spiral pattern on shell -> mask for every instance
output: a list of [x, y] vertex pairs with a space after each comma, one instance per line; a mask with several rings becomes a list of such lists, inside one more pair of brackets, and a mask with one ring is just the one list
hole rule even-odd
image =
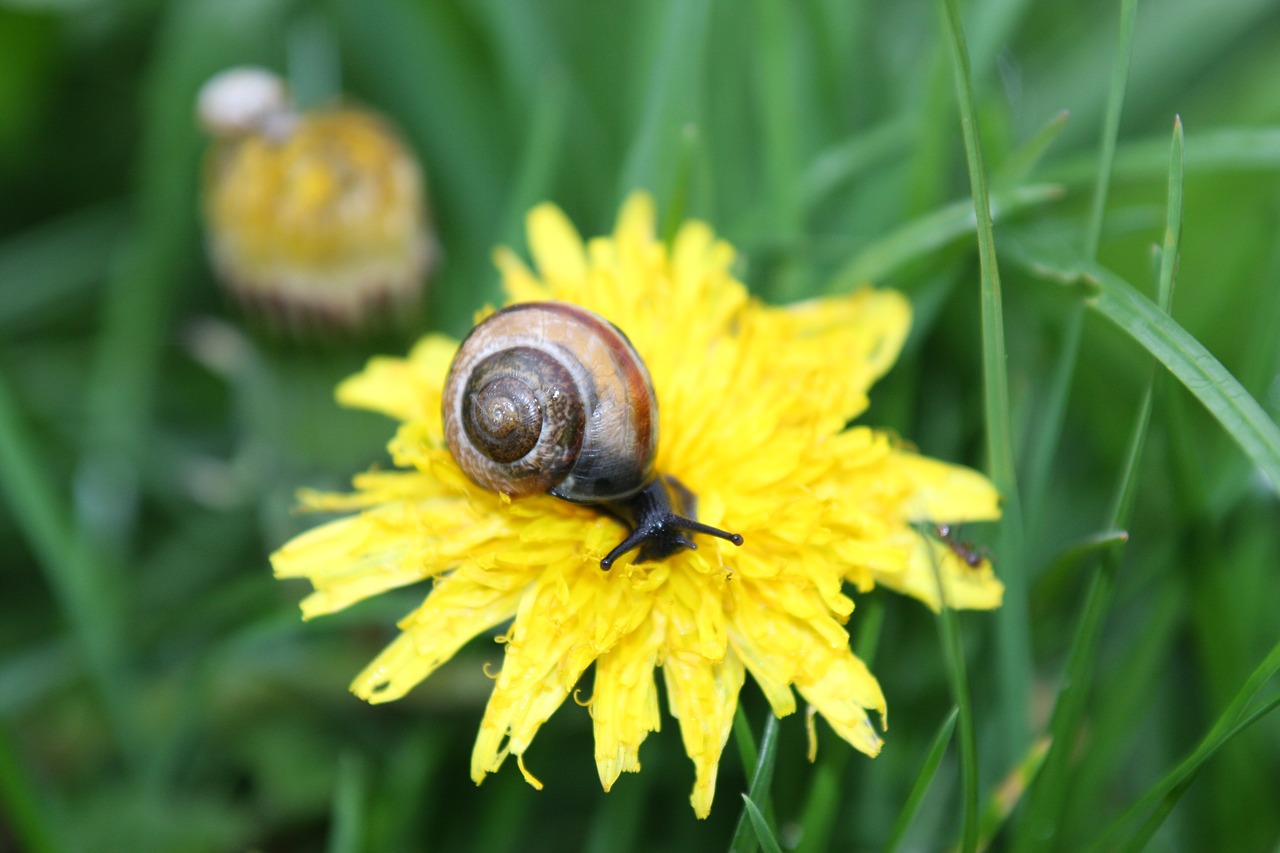
[[575, 502], [596, 503], [629, 497], [653, 480], [653, 464], [657, 441], [657, 405], [648, 371], [626, 336], [608, 321], [578, 306], [555, 302], [533, 302], [514, 305], [495, 313], [474, 328], [461, 345], [450, 369], [442, 399], [445, 436], [451, 453], [465, 473], [483, 488], [517, 497], [546, 493]]

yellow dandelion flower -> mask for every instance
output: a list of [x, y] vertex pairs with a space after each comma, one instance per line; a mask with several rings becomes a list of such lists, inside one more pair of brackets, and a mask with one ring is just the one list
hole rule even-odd
[[251, 313], [296, 332], [354, 329], [395, 318], [416, 305], [437, 252], [425, 200], [425, 180], [411, 152], [385, 118], [360, 107], [342, 106], [299, 112], [292, 107], [282, 82], [267, 70], [235, 67], [214, 77], [201, 90], [198, 107], [202, 122], [214, 140], [205, 163], [202, 200], [209, 255], [219, 282]]
[[729, 271], [734, 251], [701, 222], [685, 223], [669, 246], [656, 239], [652, 199], [639, 193], [625, 203], [613, 236], [583, 242], [559, 208], [539, 205], [527, 217], [533, 270], [505, 249], [495, 255], [511, 303], [553, 300], [585, 307], [621, 328], [645, 362], [661, 409], [655, 471], [674, 477], [696, 496], [697, 521], [742, 535], [741, 547], [711, 535], [658, 561], [624, 556], [606, 572], [600, 563], [630, 531], [615, 513], [545, 495], [514, 499], [478, 486], [464, 474], [446, 445], [441, 401], [457, 342], [437, 335], [424, 338], [406, 358], [377, 358], [337, 389], [342, 404], [384, 412], [402, 423], [389, 448], [398, 469], [358, 475], [352, 494], [306, 494], [303, 503], [316, 509], [361, 511], [302, 534], [272, 556], [277, 576], [309, 578], [315, 591], [301, 604], [305, 618], [331, 613], [382, 591], [430, 578], [433, 586], [420, 606], [401, 621], [399, 636], [353, 681], [353, 692], [372, 703], [399, 699], [477, 635], [506, 623], [504, 655], [473, 751], [471, 775], [478, 783], [513, 754], [530, 784], [539, 785], [522, 760], [537, 732], [594, 663], [591, 712], [597, 769], [605, 791], [624, 773], [640, 770], [639, 747], [660, 722], [657, 670], [696, 774], [691, 802], [699, 818], [710, 811], [719, 761], [747, 673], [756, 679], [778, 717], [796, 710], [796, 692], [852, 746], [874, 757], [882, 741], [867, 712], [885, 713], [885, 699], [875, 678], [851, 650], [845, 625], [854, 607], [846, 582], [861, 592], [882, 584], [939, 608], [938, 569], [950, 607], [998, 607], [1003, 589], [988, 565], [922, 525], [997, 518], [999, 498], [988, 480], [974, 471], [927, 458], [880, 430], [846, 424], [866, 409], [868, 388], [895, 361], [910, 323], [910, 305], [896, 292], [866, 288], [850, 295], [773, 309], [753, 299]]

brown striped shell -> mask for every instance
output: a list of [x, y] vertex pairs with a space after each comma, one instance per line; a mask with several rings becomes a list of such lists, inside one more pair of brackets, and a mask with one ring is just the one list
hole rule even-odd
[[465, 473], [483, 488], [517, 497], [546, 493], [575, 502], [598, 503], [628, 498], [654, 480], [653, 462], [658, 440], [657, 404], [647, 368], [625, 335], [605, 319], [578, 306], [556, 302], [533, 302], [514, 305], [495, 313], [474, 328], [461, 345], [450, 368], [443, 395], [443, 416], [447, 446]]

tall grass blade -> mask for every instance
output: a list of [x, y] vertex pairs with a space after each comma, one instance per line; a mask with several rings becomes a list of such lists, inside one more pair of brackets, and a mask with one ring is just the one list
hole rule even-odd
[[522, 243], [525, 217], [528, 210], [548, 196], [566, 132], [568, 115], [568, 90], [566, 82], [559, 73], [552, 71], [545, 74], [531, 101], [531, 119], [527, 139], [507, 202], [499, 241], [501, 245], [514, 246]]
[[673, 0], [668, 5], [661, 26], [658, 43], [645, 78], [650, 81], [636, 130], [619, 176], [618, 197], [622, 197], [636, 189], [648, 189], [661, 199], [667, 197], [675, 177], [680, 151], [681, 127], [695, 118], [710, 6], [708, 0]]
[[626, 853], [633, 850], [642, 850], [641, 841], [645, 824], [645, 808], [649, 777], [641, 772], [621, 786], [615, 784], [590, 822], [587, 838], [582, 847], [583, 853]]
[[1180, 117], [1175, 117], [1169, 165], [1166, 223], [1160, 255], [1160, 264], [1157, 289], [1157, 303], [1163, 312], [1170, 313], [1174, 283], [1178, 264], [1183, 216], [1184, 147], [1183, 129]]
[[903, 147], [911, 139], [911, 124], [902, 119], [883, 124], [842, 141], [818, 154], [801, 176], [800, 187], [801, 205], [807, 209], [819, 205], [873, 166], [901, 153]]
[[59, 495], [52, 476], [53, 466], [42, 461], [44, 457], [19, 411], [6, 377], [0, 372], [0, 491], [34, 554], [72, 632], [89, 673], [105, 702], [119, 748], [131, 759], [138, 759], [139, 742], [131, 720], [127, 681], [123, 668], [119, 629], [111, 603], [115, 601], [104, 585], [106, 574], [71, 519], [69, 507]]
[[6, 721], [0, 727], [0, 802], [5, 819], [6, 835], [27, 853], [59, 853], [66, 848], [53, 829], [61, 824], [51, 812], [51, 799], [48, 793], [40, 790], [33, 776], [22, 764]]
[[31, 323], [34, 318], [60, 304], [82, 304], [80, 300], [99, 282], [120, 237], [123, 206], [120, 202], [111, 202], [83, 210], [40, 226], [26, 233], [8, 237], [0, 246], [0, 330], [7, 330]]
[[1120, 31], [1118, 52], [1112, 71], [1112, 78], [1102, 132], [1102, 146], [1085, 234], [1084, 255], [1091, 259], [1096, 258], [1101, 235], [1103, 221], [1117, 143], [1120, 119], [1123, 109], [1126, 86], [1131, 61], [1137, 0], [1122, 0], [1120, 7]]
[[1011, 246], [1012, 253], [1036, 273], [1052, 280], [1083, 285], [1087, 289], [1087, 303], [1153, 355], [1194, 395], [1219, 422], [1233, 440], [1268, 479], [1275, 490], [1280, 491], [1280, 430], [1261, 406], [1202, 344], [1123, 278], [1094, 263], [1062, 257], [1049, 261], [1050, 249], [1029, 251]]
[[[827, 286], [828, 293], [846, 292], [863, 283], [883, 281], [911, 262], [927, 256], [963, 237], [975, 233], [976, 222], [973, 203], [967, 199], [952, 203], [909, 222], [862, 250], [837, 271]], [[1060, 186], [1043, 184], [1016, 187], [1005, 192], [996, 193], [992, 199], [994, 217], [1004, 219], [1026, 208], [1043, 205], [1061, 198], [1063, 194]]]
[[[984, 406], [987, 460], [993, 482], [1002, 496], [1005, 511], [999, 534], [1005, 590], [1003, 606], [997, 616], [1000, 681], [1006, 748], [1018, 753], [1024, 749], [1030, 736], [1025, 712], [1030, 696], [1032, 665], [1028, 624], [1028, 586], [1023, 550], [1023, 526], [1010, 411], [1002, 293], [993, 232], [991, 206], [977, 123], [977, 114], [967, 50], [955, 0], [940, 0], [943, 30], [950, 52], [975, 214], [981, 284], [981, 306]], [[971, 850], [977, 839], [976, 813], [972, 822], [966, 820], [965, 850]], [[965, 723], [968, 710], [961, 704], [961, 732], [962, 758], [966, 740]], [[976, 798], [977, 790], [968, 790], [965, 795]]]
[[[768, 853], [782, 853], [781, 847], [764, 816], [748, 794], [743, 794], [744, 808], [744, 814], [748, 817], [760, 846]], [[735, 846], [731, 847], [732, 852], [743, 848], [737, 847], [735, 842]]]
[[1254, 671], [1205, 736], [1193, 751], [1108, 827], [1091, 846], [1091, 850], [1099, 851], [1116, 849], [1116, 841], [1122, 830], [1162, 801], [1195, 775], [1206, 761], [1234, 736], [1280, 705], [1280, 696], [1272, 697], [1254, 712], [1246, 716], [1245, 710], [1262, 687], [1280, 671], [1280, 643], [1277, 643]]
[[[1024, 830], [1019, 839], [1024, 845], [1033, 846], [1053, 837], [1060, 826], [1070, 784], [1069, 775], [1072, 749], [1094, 677], [1097, 647], [1106, 613], [1109, 609], [1122, 555], [1122, 546], [1104, 551], [1102, 563], [1091, 583], [1077, 633], [1074, 637], [1068, 665], [1050, 723], [1051, 744], [1040, 779], [1042, 783], [1032, 789]], [[1157, 376], [1154, 365], [1148, 375], [1108, 521], [1108, 527], [1119, 529], [1127, 526], [1138, 483], [1137, 477], [1154, 401]], [[1182, 193], [1181, 125], [1175, 121], [1170, 167], [1166, 233], [1158, 287], [1167, 305], [1167, 296], [1171, 294], [1179, 247]]]
[[[760, 832], [756, 823], [757, 818], [750, 814], [756, 803], [765, 802], [767, 806], [776, 758], [778, 722], [771, 712], [767, 717], [761, 739], [758, 759], [751, 771], [749, 790], [745, 797], [747, 804], [739, 820], [730, 849], [734, 853], [752, 853], [760, 843], [768, 847], [769, 840], [773, 840], [763, 816], [757, 811], [758, 819], [765, 827], [765, 832]], [[774, 840], [775, 849], [778, 843]]]
[[944, 720], [935, 737], [913, 785], [884, 848], [885, 853], [891, 853], [899, 847], [917, 812], [934, 778], [951, 739], [959, 712], [958, 707], [953, 707]]
[[1123, 846], [1123, 850], [1136, 852], [1146, 849], [1153, 836], [1196, 778], [1207, 762], [1215, 752], [1235, 737], [1280, 707], [1280, 694], [1276, 694], [1248, 716], [1222, 735], [1218, 742], [1202, 758], [1195, 766], [1187, 770], [1177, 782], [1171, 785], [1158, 806], [1144, 823]]
[[745, 775], [750, 779], [758, 763], [758, 752], [753, 733], [750, 728], [750, 724], [740, 703], [736, 710], [733, 725], [733, 734]]
[[368, 769], [363, 758], [356, 751], [345, 751], [338, 757], [337, 778], [334, 790], [327, 853], [358, 853], [368, 848], [365, 841], [366, 805], [368, 794]]
[[[843, 796], [840, 788], [852, 750], [845, 743], [837, 743], [834, 748], [823, 751], [819, 757], [813, 783], [807, 795], [801, 822], [802, 832], [798, 853], [815, 853], [831, 849], [833, 832]], [[879, 597], [869, 597], [858, 603], [857, 610], [858, 635], [854, 643], [854, 653], [870, 667], [874, 664], [885, 616], [884, 600]]]
[[1069, 117], [1069, 113], [1064, 110], [1051, 119], [1029, 140], [1011, 155], [1000, 167], [993, 176], [991, 182], [992, 189], [997, 193], [1001, 190], [1018, 186], [1032, 174], [1051, 145], [1061, 132]]
[[957, 616], [946, 600], [939, 573], [938, 587], [943, 606], [938, 618], [939, 628], [949, 679], [957, 710], [957, 721], [960, 729], [959, 744], [962, 806], [962, 833], [960, 849], [963, 853], [975, 853], [978, 844], [980, 828], [979, 809], [979, 785], [975, 726], [964, 658], [964, 650]]
[[[1280, 168], [1280, 128], [1218, 128], [1193, 133], [1193, 144], [1186, 154], [1186, 171], [1198, 175], [1222, 172], [1273, 171]], [[1162, 134], [1158, 137], [1125, 143], [1119, 146], [1115, 157], [1113, 180], [1127, 182], [1156, 180], [1166, 172], [1168, 160], [1168, 139]], [[1092, 158], [1073, 157], [1047, 170], [1046, 179], [1072, 186], [1087, 182], [1093, 177], [1097, 162]]]

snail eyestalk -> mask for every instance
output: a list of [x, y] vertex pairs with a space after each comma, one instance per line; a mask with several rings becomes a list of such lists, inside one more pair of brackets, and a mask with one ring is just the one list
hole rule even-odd
[[624, 500], [604, 503], [604, 509], [631, 527], [631, 533], [600, 561], [601, 569], [608, 570], [618, 558], [631, 551], [639, 549], [639, 561], [663, 560], [685, 549], [696, 549], [698, 545], [689, 537], [695, 533], [703, 533], [729, 541], [738, 546], [743, 544], [743, 536], [696, 521], [696, 496], [675, 477], [660, 475], [636, 494]]

